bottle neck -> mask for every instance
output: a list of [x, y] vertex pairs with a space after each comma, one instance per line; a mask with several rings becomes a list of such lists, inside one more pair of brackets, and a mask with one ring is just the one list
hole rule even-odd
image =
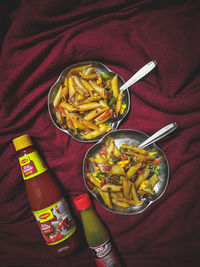
[[19, 157], [24, 155], [27, 154], [31, 153], [32, 152], [36, 151], [35, 147], [33, 146], [35, 145], [31, 145], [31, 146], [26, 147], [17, 151]]
[[91, 205], [89, 207], [85, 209], [80, 211], [82, 221], [86, 238], [87, 242], [90, 247], [94, 247], [102, 244], [108, 240], [109, 239], [109, 235], [101, 220]]

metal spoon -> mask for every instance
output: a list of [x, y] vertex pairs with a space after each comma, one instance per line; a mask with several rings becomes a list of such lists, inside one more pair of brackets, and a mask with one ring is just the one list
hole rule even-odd
[[174, 122], [162, 128], [144, 141], [137, 147], [142, 148], [143, 148], [155, 142], [164, 137], [173, 131], [177, 128], [177, 126], [176, 122]]
[[125, 90], [135, 83], [139, 80], [143, 78], [146, 75], [152, 70], [154, 69], [157, 64], [156, 60], [152, 60], [154, 61], [151, 61], [145, 65], [138, 71], [126, 82], [121, 86], [119, 90], [121, 91], [122, 90], [124, 91]]

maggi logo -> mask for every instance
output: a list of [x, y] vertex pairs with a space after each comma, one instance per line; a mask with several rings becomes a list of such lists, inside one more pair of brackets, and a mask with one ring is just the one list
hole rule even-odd
[[40, 220], [45, 220], [52, 214], [48, 213], [44, 213], [45, 214], [41, 214], [39, 217]]
[[23, 159], [21, 162], [21, 164], [24, 164], [28, 162], [28, 159]]

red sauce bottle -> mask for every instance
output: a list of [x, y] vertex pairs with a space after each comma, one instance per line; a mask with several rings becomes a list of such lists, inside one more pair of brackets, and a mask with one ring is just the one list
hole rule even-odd
[[59, 257], [67, 255], [74, 251], [79, 245], [79, 236], [76, 229], [76, 224], [69, 211], [67, 202], [64, 198], [60, 189], [43, 161], [34, 147], [31, 138], [27, 135], [23, 135], [12, 140], [18, 155], [21, 169], [26, 188], [28, 199], [34, 216], [47, 245], [55, 256]]

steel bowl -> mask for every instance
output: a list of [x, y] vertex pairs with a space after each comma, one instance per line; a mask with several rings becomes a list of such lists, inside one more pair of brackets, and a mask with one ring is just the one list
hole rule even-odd
[[[93, 64], [91, 65], [97, 68], [97, 72], [105, 74], [107, 74], [112, 78], [117, 73], [111, 70], [103, 64], [97, 61], [83, 61], [85, 62], [81, 62], [74, 64], [73, 64], [65, 68], [59, 76], [57, 80], [52, 86], [49, 91], [48, 96], [48, 109], [50, 117], [54, 125], [60, 130], [71, 136], [73, 138], [78, 141], [87, 143], [96, 142], [102, 138], [102, 135], [96, 138], [89, 140], [85, 139], [82, 135], [76, 134], [78, 133], [75, 134], [73, 130], [69, 129], [62, 129], [60, 125], [58, 123], [54, 114], [53, 109], [53, 100], [60, 86], [60, 84], [63, 84], [65, 76], [72, 68], [88, 64]], [[112, 130], [116, 130], [118, 127], [121, 121], [125, 118], [129, 111], [130, 107], [130, 98], [129, 91], [128, 89], [124, 91], [124, 93], [123, 98], [126, 104], [127, 108], [123, 114], [124, 115], [120, 115], [117, 119], [112, 122]], [[118, 78], [119, 86], [120, 87], [125, 83], [124, 79], [118, 74]]]
[[121, 129], [108, 133], [100, 140], [95, 144], [87, 151], [83, 160], [82, 170], [84, 183], [89, 192], [95, 197], [102, 207], [111, 212], [119, 214], [128, 215], [132, 215], [141, 213], [162, 196], [166, 190], [169, 180], [169, 165], [168, 160], [165, 154], [157, 145], [153, 144], [145, 148], [148, 152], [153, 149], [158, 152], [158, 157], [161, 159], [159, 164], [160, 170], [158, 176], [159, 180], [154, 187], [155, 193], [154, 195], [147, 195], [142, 199], [144, 204], [139, 205], [135, 205], [128, 208], [121, 207], [114, 205], [113, 209], [108, 208], [104, 203], [101, 197], [98, 193], [97, 190], [91, 191], [87, 184], [87, 172], [94, 172], [93, 165], [89, 158], [94, 156], [101, 151], [102, 151], [102, 147], [105, 143], [108, 138], [113, 138], [118, 148], [119, 148], [121, 144], [125, 143], [126, 144], [132, 145], [137, 147], [138, 145], [149, 137], [148, 135], [140, 131], [128, 129]]

